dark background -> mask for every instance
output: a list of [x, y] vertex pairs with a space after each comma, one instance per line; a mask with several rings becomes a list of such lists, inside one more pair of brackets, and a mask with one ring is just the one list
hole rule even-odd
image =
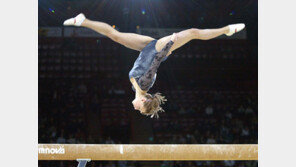
[[[132, 144], [137, 143], [207, 144], [258, 144], [258, 21], [257, 1], [250, 0], [106, 0], [39, 0], [38, 22], [40, 27], [60, 27], [65, 19], [72, 17], [82, 12], [90, 19], [102, 21], [116, 26], [120, 31], [129, 32], [136, 32], [137, 26], [144, 28], [213, 28], [220, 27], [233, 23], [246, 23], [247, 39], [215, 39], [208, 41], [192, 41], [174, 52], [166, 62], [162, 64], [158, 72], [158, 78], [151, 92], [160, 92], [167, 97], [168, 101], [164, 106], [166, 112], [161, 114], [159, 119], [150, 119], [133, 110], [131, 102], [135, 96], [128, 79], [128, 73], [138, 55], [138, 52], [130, 50], [106, 38], [46, 37], [39, 34], [38, 54], [39, 68], [39, 125], [38, 129], [39, 143], [121, 143]], [[93, 162], [91, 166], [166, 166], [257, 166], [257, 161], [245, 161], [227, 162], [171, 162], [171, 164], [138, 162], [123, 164], [116, 162]], [[73, 166], [72, 162], [40, 161], [39, 166]]]

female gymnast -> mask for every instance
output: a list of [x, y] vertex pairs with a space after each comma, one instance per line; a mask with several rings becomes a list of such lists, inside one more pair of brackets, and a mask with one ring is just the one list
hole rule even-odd
[[158, 112], [164, 112], [161, 106], [166, 100], [160, 93], [150, 94], [148, 92], [155, 82], [157, 70], [161, 63], [166, 60], [171, 53], [193, 39], [208, 40], [224, 34], [230, 36], [237, 32], [241, 31], [246, 26], [243, 24], [234, 24], [216, 29], [203, 29], [191, 28], [162, 38], [157, 40], [151, 37], [132, 33], [123, 33], [118, 31], [107, 24], [102, 22], [89, 20], [81, 13], [75, 17], [65, 20], [63, 24], [66, 26], [80, 26], [88, 28], [108, 37], [114, 41], [123, 45], [128, 48], [140, 51], [139, 55], [135, 62], [133, 67], [129, 73], [129, 78], [135, 92], [135, 98], [132, 102], [135, 110], [139, 110], [141, 114], [158, 118]]

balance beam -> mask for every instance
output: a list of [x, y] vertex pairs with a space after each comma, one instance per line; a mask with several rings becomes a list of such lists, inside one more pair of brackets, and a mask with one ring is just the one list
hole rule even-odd
[[112, 161], [117, 160], [125, 160], [148, 161], [180, 160], [209, 160], [207, 161], [216, 160], [258, 160], [258, 144], [202, 144], [198, 145], [194, 144], [128, 144], [38, 144], [38, 160], [75, 160], [79, 159], [100, 160], [108, 160]]

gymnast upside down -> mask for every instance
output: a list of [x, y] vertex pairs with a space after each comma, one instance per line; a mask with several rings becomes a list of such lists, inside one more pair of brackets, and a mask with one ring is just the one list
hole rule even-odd
[[151, 37], [132, 33], [123, 33], [118, 31], [107, 24], [102, 22], [89, 20], [81, 13], [75, 17], [66, 20], [63, 24], [66, 26], [80, 26], [88, 28], [108, 37], [114, 41], [125, 46], [125, 47], [139, 51], [140, 53], [129, 73], [129, 78], [135, 92], [135, 98], [132, 102], [135, 110], [139, 110], [141, 114], [158, 118], [158, 112], [164, 112], [161, 106], [166, 100], [160, 93], [150, 94], [148, 92], [155, 82], [157, 70], [161, 63], [166, 60], [171, 53], [185, 44], [194, 39], [209, 40], [224, 34], [230, 36], [237, 32], [241, 31], [246, 26], [243, 24], [234, 24], [215, 29], [203, 29], [191, 28], [162, 38], [157, 40]]

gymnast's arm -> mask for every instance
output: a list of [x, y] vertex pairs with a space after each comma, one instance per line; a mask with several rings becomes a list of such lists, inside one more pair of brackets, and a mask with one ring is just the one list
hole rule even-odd
[[157, 54], [152, 63], [148, 71], [140, 78], [139, 77], [139, 82], [143, 89], [146, 90], [148, 89], [151, 83], [152, 81], [153, 83], [153, 79], [156, 73], [158, 68], [160, 65], [162, 61], [166, 56], [174, 43], [173, 41], [169, 41], [161, 51]]
[[137, 95], [138, 93], [141, 94], [146, 93], [146, 91], [143, 91], [139, 86], [136, 80], [134, 80], [136, 79], [132, 77], [131, 76], [130, 81], [135, 89]]

